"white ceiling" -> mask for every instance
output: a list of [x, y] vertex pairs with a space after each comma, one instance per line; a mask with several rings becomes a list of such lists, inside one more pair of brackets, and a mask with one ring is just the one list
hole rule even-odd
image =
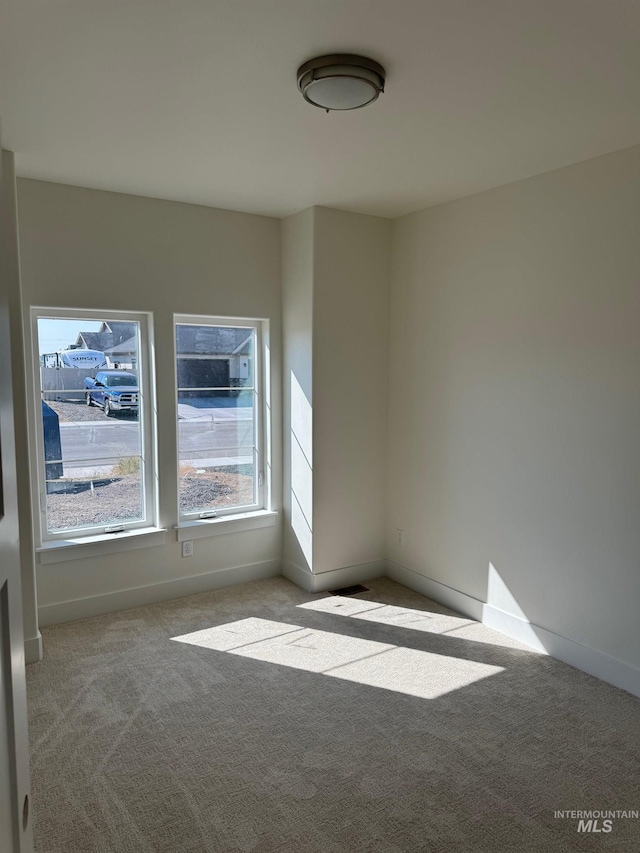
[[[640, 0], [203, 0], [0, 0], [0, 106], [4, 146], [15, 150], [20, 176], [279, 216], [317, 204], [392, 217], [640, 143]], [[309, 58], [331, 51], [367, 54], [387, 67], [387, 91], [376, 104], [359, 111], [327, 114], [305, 103], [296, 87], [296, 67]]]

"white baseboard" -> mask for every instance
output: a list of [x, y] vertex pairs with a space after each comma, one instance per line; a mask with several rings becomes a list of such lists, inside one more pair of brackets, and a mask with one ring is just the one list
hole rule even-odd
[[38, 610], [40, 627], [75, 621], [111, 612], [118, 611], [213, 590], [225, 587], [273, 577], [280, 576], [282, 565], [280, 559], [239, 566], [205, 574], [176, 579], [129, 589], [42, 606]]
[[315, 574], [290, 562], [283, 563], [282, 574], [287, 578], [307, 592], [316, 593], [352, 585], [367, 580], [386, 575], [386, 560], [378, 560]]
[[478, 621], [514, 639], [526, 644], [539, 651], [546, 653], [547, 651], [537, 632], [539, 628], [528, 621], [488, 604], [482, 604], [482, 618]]
[[312, 592], [312, 585], [313, 577], [310, 571], [288, 561], [283, 561], [281, 573], [286, 578], [307, 592]]
[[489, 605], [485, 603], [484, 608], [483, 623], [513, 638], [538, 648], [553, 657], [613, 685], [640, 697], [640, 670], [632, 665], [586, 646]]
[[25, 649], [25, 660], [26, 664], [34, 663], [42, 659], [43, 655], [42, 637], [40, 632], [38, 631], [36, 636], [31, 638], [26, 638], [24, 643]]
[[640, 696], [640, 669], [613, 657], [552, 632], [526, 620], [508, 613], [391, 561], [387, 561], [387, 576], [417, 592], [457, 611], [535, 649], [624, 690], [636, 696]]
[[393, 580], [466, 616], [478, 621], [482, 621], [482, 614], [483, 602], [442, 583], [434, 580], [392, 561], [386, 560], [387, 569], [386, 575]]

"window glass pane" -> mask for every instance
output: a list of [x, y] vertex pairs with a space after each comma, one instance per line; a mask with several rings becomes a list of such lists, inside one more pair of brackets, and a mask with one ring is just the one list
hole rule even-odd
[[255, 337], [255, 328], [184, 324], [176, 324], [178, 395], [179, 491], [181, 513], [196, 513], [236, 507], [256, 505], [257, 500], [256, 473], [258, 469], [256, 437]]
[[139, 412], [143, 404], [138, 381], [140, 342], [139, 323], [132, 321], [116, 321], [106, 318], [91, 320], [38, 318], [39, 371], [45, 462], [45, 499], [46, 532], [51, 533], [81, 528], [112, 525], [143, 520], [145, 516], [143, 464], [143, 445]]

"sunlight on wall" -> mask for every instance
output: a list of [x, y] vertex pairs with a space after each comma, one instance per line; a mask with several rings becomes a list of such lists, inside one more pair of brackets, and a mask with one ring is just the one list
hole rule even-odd
[[291, 378], [291, 525], [309, 568], [312, 569], [313, 545], [312, 541], [313, 507], [312, 444], [312, 408], [295, 375], [292, 370]]
[[511, 647], [516, 644], [502, 636], [490, 636], [484, 626], [474, 620], [432, 612], [428, 612], [380, 603], [375, 601], [339, 596], [330, 596], [317, 600], [313, 600], [297, 606], [300, 608], [379, 623], [434, 634], [444, 634], [474, 642]]
[[[513, 636], [514, 626], [517, 625], [517, 635], [519, 640], [538, 652], [547, 653], [544, 643], [517, 602], [514, 596], [494, 565], [490, 562], [488, 573], [487, 602], [483, 607], [482, 622], [488, 626]], [[515, 624], [513, 616], [518, 620]]]
[[527, 621], [527, 618], [504, 581], [492, 563], [490, 563], [488, 574], [487, 603], [490, 605]]
[[255, 618], [246, 619], [173, 638], [175, 641], [241, 656], [268, 663], [281, 665], [428, 699], [436, 698], [503, 671], [503, 668], [454, 657], [446, 656], [294, 625]]
[[312, 556], [313, 552], [313, 535], [310, 527], [306, 520], [294, 493], [292, 491], [291, 520], [291, 526], [300, 547], [305, 560], [309, 569], [312, 570], [313, 560]]

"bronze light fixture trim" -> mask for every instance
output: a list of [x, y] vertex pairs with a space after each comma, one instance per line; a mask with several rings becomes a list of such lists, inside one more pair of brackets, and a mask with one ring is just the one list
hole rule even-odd
[[298, 70], [297, 75], [298, 88], [307, 102], [328, 112], [332, 110], [342, 111], [360, 108], [375, 101], [384, 90], [386, 72], [382, 65], [368, 58], [351, 54], [331, 54], [306, 61]]

